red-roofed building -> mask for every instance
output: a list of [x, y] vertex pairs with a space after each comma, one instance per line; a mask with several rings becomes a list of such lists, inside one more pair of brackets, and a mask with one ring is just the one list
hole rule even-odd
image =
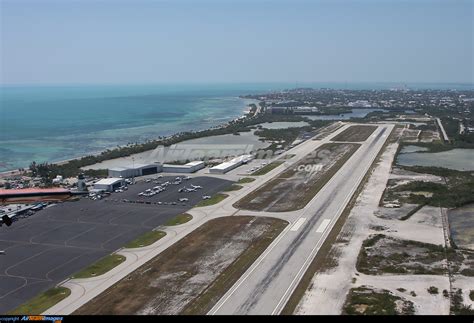
[[67, 199], [71, 194], [69, 190], [61, 188], [47, 188], [43, 189], [37, 188], [27, 188], [25, 189], [0, 189], [0, 203], [4, 204], [15, 203], [31, 203], [41, 201], [57, 201]]

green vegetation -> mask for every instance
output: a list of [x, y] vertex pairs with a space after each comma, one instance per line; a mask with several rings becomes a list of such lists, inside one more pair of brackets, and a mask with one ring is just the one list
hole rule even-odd
[[427, 290], [430, 294], [438, 294], [439, 292], [438, 288], [434, 286], [430, 286]]
[[377, 234], [370, 237], [363, 242], [356, 264], [357, 270], [365, 274], [372, 275], [378, 275], [386, 273], [395, 274], [418, 274], [422, 275], [427, 274], [445, 274], [445, 268], [443, 262], [446, 258], [446, 252], [444, 247], [437, 245], [408, 240], [403, 240], [397, 239], [380, 234]]
[[397, 288], [397, 291], [402, 292], [402, 293], [407, 291], [406, 290], [405, 288]]
[[298, 136], [302, 131], [311, 131], [311, 126], [306, 126], [302, 127], [283, 128], [279, 129], [271, 129], [263, 128], [259, 130], [255, 131], [255, 135], [257, 135], [265, 140], [272, 141], [284, 141], [286, 145], [291, 144]]
[[45, 292], [38, 295], [29, 301], [6, 314], [10, 315], [39, 315], [58, 303], [70, 295], [71, 291], [67, 288], [63, 287], [56, 287], [50, 289]]
[[444, 178], [444, 184], [420, 181], [416, 181], [396, 187], [395, 189], [387, 190], [389, 194], [405, 191], [418, 192], [427, 192], [433, 194], [430, 196], [426, 196], [422, 194], [411, 194], [407, 197], [400, 196], [399, 199], [402, 202], [415, 204], [436, 206], [452, 208], [462, 206], [466, 204], [474, 202], [474, 172], [468, 171], [460, 171], [437, 167], [403, 166], [402, 168], [406, 170], [421, 173], [436, 175]]
[[241, 184], [251, 183], [251, 182], [255, 181], [255, 178], [246, 177], [244, 178], [239, 179], [238, 183]]
[[469, 296], [472, 301], [474, 301], [474, 290], [470, 290]]
[[105, 257], [90, 266], [75, 274], [70, 278], [89, 278], [98, 276], [103, 274], [109, 271], [117, 266], [126, 260], [124, 256], [116, 254], [112, 254]]
[[469, 171], [461, 171], [445, 168], [440, 167], [424, 166], [399, 166], [399, 167], [409, 171], [411, 171], [419, 173], [430, 174], [442, 177], [464, 177], [468, 175], [472, 175], [473, 172]]
[[293, 154], [285, 154], [285, 155], [280, 158], [280, 159], [285, 160], [287, 160], [292, 158], [297, 155]]
[[443, 297], [448, 298], [449, 298], [449, 293], [445, 288], [443, 291]]
[[220, 193], [219, 193], [217, 194], [216, 194], [209, 199], [203, 200], [199, 202], [196, 206], [197, 207], [203, 207], [213, 205], [218, 203], [228, 197], [228, 195]]
[[134, 240], [125, 245], [125, 248], [138, 248], [147, 246], [152, 244], [162, 238], [166, 235], [166, 233], [162, 231], [151, 231], [146, 233]]
[[452, 150], [452, 149], [457, 148], [461, 148], [459, 147], [455, 147], [452, 145], [446, 144], [441, 141], [436, 141], [434, 142], [404, 142], [400, 143], [399, 149], [401, 150], [406, 146], [414, 146], [428, 149], [426, 150], [421, 150], [417, 152], [421, 153], [434, 153]]
[[167, 221], [164, 225], [167, 226], [173, 226], [183, 224], [190, 221], [193, 218], [192, 215], [191, 215], [187, 213], [184, 213], [180, 214]]
[[474, 311], [469, 304], [469, 306], [466, 306], [463, 302], [462, 289], [458, 289], [452, 294], [451, 301], [451, 305], [450, 310], [452, 314], [459, 315], [474, 315]]
[[225, 189], [223, 190], [227, 192], [230, 191], [234, 191], [239, 190], [243, 187], [241, 185], [233, 184], [231, 185]]
[[[414, 306], [412, 302], [392, 294], [386, 290], [374, 290], [364, 287], [360, 287], [358, 288], [354, 288], [350, 290], [343, 308], [343, 314], [356, 315], [397, 315], [402, 314], [407, 315], [411, 315], [415, 313]], [[397, 310], [397, 301], [402, 301], [402, 306]]]
[[275, 168], [283, 164], [283, 161], [275, 161], [268, 164], [266, 165], [250, 175], [258, 176], [267, 174], [269, 172]]

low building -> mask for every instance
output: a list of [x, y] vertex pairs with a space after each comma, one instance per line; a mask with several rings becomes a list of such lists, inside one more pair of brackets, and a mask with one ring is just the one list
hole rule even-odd
[[109, 168], [108, 173], [109, 177], [116, 177], [129, 178], [133, 177], [140, 176], [155, 174], [162, 171], [162, 165], [158, 163], [152, 164], [139, 164], [122, 167]]
[[231, 170], [236, 168], [248, 162], [253, 159], [253, 155], [244, 155], [237, 157], [230, 160], [231, 161], [224, 162], [209, 169], [209, 173], [216, 174], [224, 174]]
[[106, 190], [104, 191], [112, 192], [119, 188], [120, 186], [124, 185], [124, 179], [122, 178], [106, 178], [100, 180], [94, 184], [94, 190]]
[[23, 203], [32, 203], [40, 201], [56, 201], [63, 200], [71, 196], [71, 194], [69, 190], [61, 188], [27, 188], [23, 189], [0, 189], [0, 204]]
[[172, 173], [193, 173], [205, 167], [205, 163], [202, 161], [193, 161], [183, 165], [165, 164], [164, 163], [162, 168], [163, 172]]

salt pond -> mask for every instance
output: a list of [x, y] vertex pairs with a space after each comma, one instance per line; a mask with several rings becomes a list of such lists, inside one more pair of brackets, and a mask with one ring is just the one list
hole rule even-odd
[[[474, 149], [452, 149], [452, 150], [434, 153], [418, 152], [411, 152], [414, 148], [408, 148], [414, 146], [408, 146], [405, 152], [398, 155], [397, 162], [399, 165], [410, 166], [429, 166], [440, 167], [463, 171], [474, 170]], [[417, 151], [420, 151], [424, 149], [417, 149]], [[422, 147], [415, 147], [418, 148]]]

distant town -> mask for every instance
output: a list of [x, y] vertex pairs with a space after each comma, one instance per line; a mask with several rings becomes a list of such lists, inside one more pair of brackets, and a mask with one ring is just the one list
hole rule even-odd
[[411, 110], [417, 112], [440, 114], [443, 110], [452, 117], [461, 121], [465, 127], [470, 127], [472, 132], [472, 112], [474, 108], [474, 91], [444, 90], [416, 90], [401, 88], [386, 90], [346, 90], [324, 89], [299, 88], [284, 91], [253, 95], [248, 95], [243, 97], [262, 101], [270, 113], [285, 113], [302, 115], [313, 114], [332, 114], [336, 111], [350, 111], [350, 108], [375, 108], [386, 109], [390, 111], [402, 110]]

